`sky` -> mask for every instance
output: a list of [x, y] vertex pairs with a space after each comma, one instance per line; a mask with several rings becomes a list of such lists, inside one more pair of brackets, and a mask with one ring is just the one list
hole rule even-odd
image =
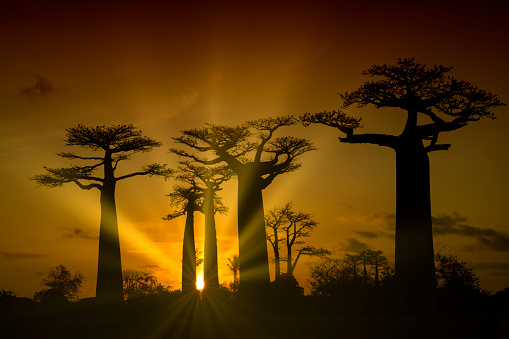
[[[80, 190], [75, 184], [53, 189], [39, 187], [29, 178], [44, 172], [44, 168], [70, 165], [54, 153], [69, 151], [87, 155], [87, 150], [65, 146], [65, 129], [81, 123], [90, 126], [134, 123], [144, 134], [162, 142], [163, 146], [149, 153], [137, 154], [118, 171], [126, 174], [154, 161], [176, 167], [177, 157], [168, 152], [181, 130], [203, 127], [205, 123], [236, 125], [252, 119], [337, 109], [342, 106], [338, 93], [355, 90], [368, 79], [360, 73], [375, 64], [394, 64], [398, 58], [412, 57], [427, 65], [454, 66], [450, 74], [496, 94], [504, 102], [509, 103], [508, 3], [504, 1], [339, 1], [314, 1], [195, 1], [187, 3], [146, 1], [135, 4], [113, 1], [7, 1], [0, 15], [0, 233], [0, 287], [26, 297], [43, 288], [40, 284], [50, 268], [61, 264], [86, 276], [81, 297], [95, 295], [100, 208], [98, 192]], [[390, 262], [394, 262], [395, 156], [392, 150], [372, 145], [340, 144], [340, 132], [325, 126], [294, 126], [281, 129], [277, 136], [291, 135], [312, 140], [318, 150], [301, 155], [302, 169], [276, 178], [263, 192], [266, 209], [293, 201], [296, 210], [312, 213], [319, 225], [306, 243], [331, 250], [334, 258], [368, 248], [383, 250]], [[441, 141], [453, 144], [450, 150], [430, 153], [434, 246], [469, 262], [482, 283], [481, 287], [493, 292], [509, 287], [509, 222], [506, 217], [509, 187], [507, 150], [509, 143], [507, 106], [494, 110], [497, 120], [483, 119], [457, 131], [441, 135]], [[123, 269], [148, 272], [161, 282], [179, 288], [184, 217], [169, 222], [161, 219], [172, 211], [167, 196], [176, 181], [145, 177], [138, 177], [120, 182], [116, 190]], [[226, 183], [221, 194], [230, 214], [217, 217], [220, 282], [233, 280], [226, 267], [227, 259], [238, 253], [236, 213], [236, 180]], [[350, 107], [344, 112], [363, 119], [361, 132], [400, 134], [406, 117], [399, 110]], [[320, 260], [309, 258], [300, 260], [295, 272], [298, 281], [309, 293], [309, 269]], [[203, 249], [203, 216], [196, 215], [196, 247]]]

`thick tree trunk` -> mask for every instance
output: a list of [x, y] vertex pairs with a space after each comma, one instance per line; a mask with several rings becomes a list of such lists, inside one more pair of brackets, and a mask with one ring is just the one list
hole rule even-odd
[[269, 286], [270, 279], [264, 217], [262, 190], [259, 177], [254, 173], [246, 172], [242, 173], [238, 173], [238, 224], [239, 246], [239, 262], [240, 266], [239, 273], [240, 283], [239, 290], [243, 295], [255, 297], [264, 292], [265, 288]]
[[115, 181], [114, 180], [105, 180], [101, 192], [100, 202], [101, 204], [101, 213], [99, 243], [98, 270], [97, 276], [96, 295], [98, 301], [108, 303], [120, 303], [124, 301], [121, 258], [117, 217], [115, 201]]
[[432, 300], [435, 284], [434, 261], [430, 193], [429, 159], [421, 141], [406, 137], [402, 135], [396, 153], [396, 223], [395, 260], [396, 280], [403, 305], [403, 312], [411, 311], [416, 312], [424, 311], [429, 305]]
[[212, 188], [208, 188], [205, 193], [205, 233], [204, 256], [204, 288], [207, 290], [219, 288], [218, 273], [217, 250], [217, 239], [215, 223], [214, 202], [214, 192]]
[[182, 267], [182, 293], [185, 294], [197, 291], [196, 290], [196, 255], [194, 231], [194, 208], [188, 205], [186, 213], [186, 222], [185, 226], [183, 244]]

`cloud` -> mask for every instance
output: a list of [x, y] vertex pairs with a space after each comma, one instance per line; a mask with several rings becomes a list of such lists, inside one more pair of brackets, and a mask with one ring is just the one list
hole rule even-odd
[[139, 268], [144, 269], [156, 269], [160, 268], [160, 266], [156, 264], [147, 264], [143, 265], [138, 265]]
[[36, 79], [36, 83], [33, 86], [23, 89], [22, 92], [25, 97], [33, 100], [40, 97], [46, 97], [55, 91], [54, 87], [53, 87], [48, 79], [39, 75], [35, 75]]
[[5, 251], [0, 251], [0, 257], [1, 257], [8, 260], [19, 260], [34, 259], [41, 258], [46, 256], [46, 254], [29, 252], [12, 251], [8, 250], [3, 250]]
[[340, 243], [339, 246], [339, 250], [345, 252], [356, 252], [365, 250], [369, 249], [369, 246], [365, 243], [354, 238], [347, 238], [346, 240], [346, 244], [344, 243]]
[[433, 217], [432, 218], [434, 235], [456, 235], [474, 238], [477, 242], [477, 246], [468, 246], [464, 249], [470, 250], [483, 249], [498, 251], [509, 251], [509, 235], [490, 228], [485, 228], [466, 224], [467, 218], [460, 215], [456, 212], [451, 213], [453, 214], [443, 214]]
[[66, 233], [62, 234], [62, 238], [67, 239], [73, 238], [77, 238], [93, 240], [97, 240], [99, 236], [95, 236], [90, 234], [90, 230], [83, 229], [78, 227], [74, 227], [74, 229], [66, 228]]
[[371, 239], [378, 238], [388, 238], [393, 239], [395, 238], [394, 234], [391, 234], [381, 231], [374, 232], [370, 231], [361, 231], [355, 230], [353, 231], [362, 237]]

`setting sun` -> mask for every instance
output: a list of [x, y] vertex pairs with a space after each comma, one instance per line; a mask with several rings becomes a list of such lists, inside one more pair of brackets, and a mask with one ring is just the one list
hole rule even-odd
[[197, 280], [196, 285], [196, 286], [198, 290], [202, 290], [204, 287], [204, 281], [202, 280]]

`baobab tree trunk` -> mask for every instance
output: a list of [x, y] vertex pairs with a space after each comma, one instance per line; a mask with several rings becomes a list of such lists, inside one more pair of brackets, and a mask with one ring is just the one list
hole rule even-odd
[[205, 196], [205, 233], [204, 256], [204, 287], [206, 290], [217, 289], [219, 288], [218, 273], [217, 250], [217, 239], [215, 223], [214, 198], [214, 192], [211, 187], [206, 189]]
[[108, 303], [120, 303], [124, 301], [121, 258], [117, 217], [115, 199], [115, 180], [105, 180], [101, 189], [101, 195], [100, 199], [101, 209], [99, 244], [98, 267], [96, 292], [97, 301]]
[[238, 173], [238, 225], [239, 247], [239, 276], [240, 280], [239, 291], [242, 295], [255, 297], [259, 294], [264, 292], [265, 288], [269, 286], [270, 279], [264, 217], [262, 193], [262, 188], [260, 182], [260, 178], [249, 173]]
[[280, 279], [281, 273], [280, 261], [279, 248], [279, 242], [278, 233], [276, 229], [274, 227], [274, 247], [273, 245], [275, 260], [275, 279], [276, 281]]
[[432, 231], [429, 164], [428, 156], [420, 139], [401, 136], [396, 153], [396, 226], [395, 251], [395, 268], [396, 280], [403, 307], [402, 311], [420, 312], [425, 310], [431, 303], [435, 286], [434, 257]]
[[292, 246], [287, 246], [287, 275], [289, 276], [293, 275], [292, 255], [291, 247]]
[[185, 294], [197, 291], [196, 290], [196, 255], [194, 231], [194, 208], [188, 205], [186, 213], [186, 222], [185, 226], [183, 244], [182, 267], [182, 293]]

